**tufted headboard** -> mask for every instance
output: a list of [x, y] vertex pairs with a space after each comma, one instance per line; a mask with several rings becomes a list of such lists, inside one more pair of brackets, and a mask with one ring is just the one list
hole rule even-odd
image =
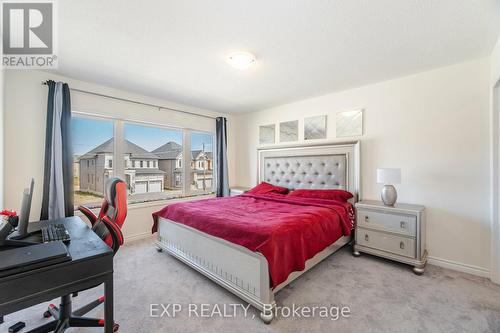
[[311, 146], [303, 146], [259, 149], [258, 153], [259, 167], [259, 172], [258, 176], [259, 182], [264, 181], [292, 189], [302, 188], [319, 189], [346, 189], [355, 195], [355, 199], [359, 197], [360, 170], [359, 165], [359, 158], [360, 142], [345, 143]]

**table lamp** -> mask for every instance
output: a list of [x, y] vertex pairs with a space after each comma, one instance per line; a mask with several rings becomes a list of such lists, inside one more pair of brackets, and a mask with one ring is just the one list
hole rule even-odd
[[395, 168], [377, 168], [377, 183], [384, 184], [381, 193], [381, 198], [383, 202], [386, 206], [392, 206], [396, 203], [397, 197], [397, 192], [395, 188], [392, 184], [401, 184], [401, 169]]

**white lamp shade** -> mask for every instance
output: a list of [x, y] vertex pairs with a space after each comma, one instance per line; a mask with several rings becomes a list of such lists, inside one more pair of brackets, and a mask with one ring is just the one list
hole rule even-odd
[[391, 184], [400, 184], [401, 182], [401, 169], [395, 168], [378, 168], [377, 171], [377, 183], [390, 185]]

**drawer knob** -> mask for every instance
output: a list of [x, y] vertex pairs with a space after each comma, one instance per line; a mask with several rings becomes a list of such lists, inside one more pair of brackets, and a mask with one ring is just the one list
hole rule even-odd
[[405, 245], [403, 241], [401, 241], [400, 244], [400, 248], [403, 249], [405, 248]]
[[365, 241], [369, 241], [369, 235], [367, 234], [365, 234]]
[[406, 223], [403, 221], [400, 222], [400, 226], [402, 229], [406, 228]]
[[364, 218], [365, 222], [369, 222], [369, 216], [365, 216]]

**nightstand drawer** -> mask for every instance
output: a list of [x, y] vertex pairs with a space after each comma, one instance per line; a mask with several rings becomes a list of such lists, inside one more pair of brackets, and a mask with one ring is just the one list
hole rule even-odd
[[408, 257], [415, 258], [415, 239], [405, 237], [362, 228], [358, 228], [356, 235], [356, 243], [363, 246], [397, 254]]
[[414, 216], [403, 215], [391, 213], [384, 213], [360, 209], [357, 210], [357, 222], [358, 226], [365, 228], [379, 229], [379, 230], [392, 232], [412, 236], [416, 236], [416, 217]]

